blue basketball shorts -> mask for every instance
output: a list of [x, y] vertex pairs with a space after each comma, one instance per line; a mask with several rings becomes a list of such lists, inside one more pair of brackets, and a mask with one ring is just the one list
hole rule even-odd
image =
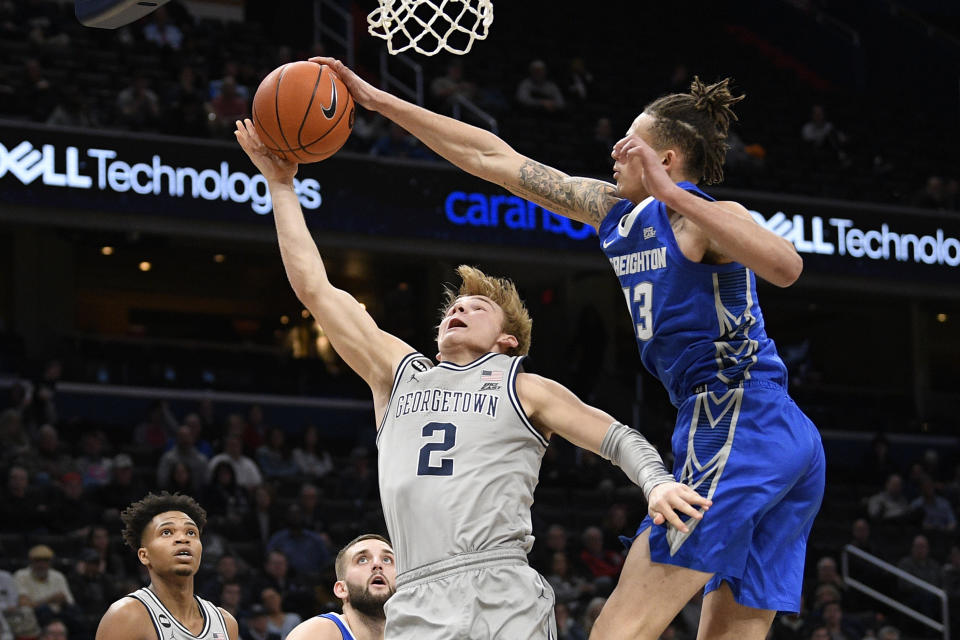
[[[780, 385], [762, 381], [748, 381], [733, 389], [722, 386], [692, 395], [681, 406], [672, 440], [675, 478], [714, 502], [701, 521], [687, 520], [690, 533], [684, 534], [671, 527], [653, 526], [649, 539], [651, 560], [714, 574], [706, 586], [707, 594], [727, 581], [737, 602], [749, 607], [790, 612], [799, 612], [807, 540], [824, 494], [825, 460], [821, 438], [815, 426]], [[637, 530], [638, 535], [653, 525], [648, 516]]]

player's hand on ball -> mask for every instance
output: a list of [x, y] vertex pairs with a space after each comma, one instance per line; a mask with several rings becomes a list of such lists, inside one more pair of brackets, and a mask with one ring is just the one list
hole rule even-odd
[[308, 59], [312, 62], [331, 67], [337, 74], [357, 103], [364, 107], [372, 110], [375, 97], [379, 90], [374, 87], [360, 77], [339, 60], [334, 58], [322, 56], [319, 56]]
[[688, 486], [684, 484], [675, 482], [668, 482], [656, 486], [650, 493], [648, 500], [648, 511], [655, 525], [669, 524], [684, 533], [690, 531], [678, 513], [699, 520], [703, 518], [703, 513], [712, 505], [712, 501], [701, 496]]
[[262, 142], [251, 120], [236, 121], [235, 135], [240, 145], [260, 172], [267, 179], [268, 183], [272, 182], [291, 183], [297, 172], [298, 164], [281, 158], [269, 151]]

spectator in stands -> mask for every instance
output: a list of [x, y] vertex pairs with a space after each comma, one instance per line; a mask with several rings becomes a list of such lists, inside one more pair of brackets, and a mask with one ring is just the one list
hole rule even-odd
[[240, 637], [246, 640], [282, 640], [278, 633], [268, 630], [268, 621], [266, 609], [259, 603], [254, 603], [249, 610], [249, 614], [245, 621], [241, 630]]
[[823, 105], [816, 104], [811, 107], [810, 119], [803, 126], [801, 132], [802, 140], [817, 150], [831, 151], [840, 162], [847, 162], [848, 156], [844, 148], [847, 142], [847, 135], [839, 131], [833, 123], [827, 119]]
[[586, 633], [570, 612], [568, 604], [558, 601], [555, 607], [555, 613], [557, 632], [557, 640], [587, 640]]
[[93, 525], [88, 534], [84, 550], [92, 550], [97, 556], [98, 569], [109, 577], [118, 586], [124, 580], [127, 571], [122, 557], [112, 549], [108, 529], [100, 525]]
[[857, 518], [852, 525], [850, 544], [867, 553], [877, 555], [874, 544], [870, 538], [870, 523], [864, 518]]
[[303, 527], [303, 515], [300, 506], [296, 504], [288, 506], [286, 521], [287, 527], [275, 533], [271, 538], [267, 546], [268, 551], [280, 551], [288, 558], [296, 558], [298, 570], [306, 573], [317, 574], [326, 566], [331, 558], [328, 542], [322, 535]]
[[321, 449], [319, 439], [319, 429], [314, 425], [309, 425], [303, 432], [300, 445], [293, 450], [293, 460], [302, 476], [315, 480], [321, 479], [333, 470], [333, 461], [328, 451]]
[[462, 61], [458, 58], [450, 60], [447, 64], [445, 74], [432, 79], [430, 86], [430, 92], [437, 110], [451, 116], [455, 105], [458, 99], [465, 99], [473, 102], [477, 92], [475, 84], [464, 79]]
[[825, 626], [820, 625], [816, 627], [810, 632], [809, 639], [812, 640], [831, 640], [831, 636], [829, 632]]
[[222, 134], [231, 128], [237, 120], [249, 114], [248, 100], [240, 95], [237, 89], [237, 84], [233, 76], [227, 76], [223, 80], [219, 93], [209, 101], [208, 113], [209, 125], [211, 134], [215, 136]]
[[870, 449], [864, 456], [861, 466], [860, 475], [866, 481], [873, 482], [878, 484], [886, 480], [891, 475], [899, 472], [899, 466], [890, 457], [889, 442], [883, 434], [878, 433], [873, 438]]
[[176, 432], [178, 425], [176, 420], [169, 408], [167, 401], [158, 399], [150, 408], [146, 420], [137, 426], [134, 431], [133, 442], [141, 447], [151, 450], [161, 450], [167, 442], [169, 435]]
[[[222, 74], [217, 78], [210, 81], [207, 88], [208, 93], [207, 96], [208, 100], [212, 100], [217, 97], [221, 93], [223, 85], [228, 78], [233, 80], [235, 84], [235, 93], [245, 100], [249, 100], [251, 96], [250, 88], [236, 80], [242, 75], [240, 64], [235, 60], [227, 60], [224, 64]], [[277, 62], [271, 69], [284, 64], [284, 62]]]
[[223, 584], [218, 598], [214, 599], [221, 607], [234, 616], [235, 619], [240, 619], [240, 612], [243, 601], [243, 587], [240, 581], [234, 580]]
[[306, 483], [301, 485], [298, 500], [303, 519], [304, 527], [314, 531], [321, 532], [324, 530], [323, 510], [319, 502], [320, 492], [318, 488], [312, 484]]
[[214, 456], [208, 463], [208, 476], [212, 479], [213, 471], [219, 463], [225, 461], [231, 464], [235, 472], [237, 484], [249, 491], [262, 485], [263, 479], [260, 470], [252, 459], [243, 454], [243, 441], [239, 435], [228, 435], [224, 441], [224, 451]]
[[58, 619], [54, 619], [47, 623], [44, 628], [39, 640], [68, 640], [69, 636], [69, 629], [65, 622]]
[[867, 508], [869, 516], [872, 520], [887, 522], [896, 521], [905, 517], [909, 512], [909, 504], [903, 493], [902, 477], [898, 474], [892, 474], [887, 479], [884, 490], [870, 497], [867, 502]]
[[953, 531], [956, 527], [956, 518], [952, 508], [948, 501], [936, 493], [934, 480], [927, 475], [921, 486], [921, 495], [912, 501], [910, 505], [911, 510], [922, 512], [922, 520], [921, 525], [925, 530], [940, 531]]
[[583, 548], [580, 555], [580, 561], [587, 569], [597, 585], [598, 591], [609, 593], [622, 567], [623, 561], [623, 555], [603, 547], [603, 532], [599, 527], [591, 526], [585, 529], [581, 538]]
[[53, 503], [49, 517], [49, 523], [52, 530], [64, 534], [84, 537], [88, 535], [92, 524], [97, 522], [99, 514], [99, 509], [84, 486], [82, 476], [77, 472], [69, 472], [60, 478], [59, 491], [54, 492]]
[[266, 442], [256, 450], [256, 458], [259, 466], [265, 478], [269, 480], [282, 480], [295, 478], [299, 473], [299, 469], [293, 460], [286, 446], [286, 436], [284, 430], [279, 427], [273, 427], [269, 430]]
[[[913, 541], [910, 554], [899, 561], [898, 567], [907, 573], [935, 587], [941, 587], [943, 582], [943, 571], [941, 565], [929, 557], [929, 541], [924, 535], [916, 535]], [[940, 601], [930, 593], [921, 589], [905, 580], [901, 579], [899, 585], [904, 603], [931, 617], [937, 617], [940, 606]]]
[[38, 59], [29, 56], [24, 62], [20, 81], [16, 91], [19, 101], [17, 112], [37, 122], [44, 122], [52, 112], [57, 102], [56, 92], [55, 88], [45, 74]]
[[913, 195], [910, 201], [910, 206], [932, 209], [943, 210], [949, 208], [947, 194], [943, 178], [937, 175], [931, 175], [926, 180], [924, 186]]
[[[809, 613], [806, 608], [805, 602], [805, 598], [801, 597], [800, 611], [796, 613], [782, 613], [777, 615], [770, 631], [768, 638], [771, 640], [807, 640], [811, 634], [810, 626], [811, 622]], [[693, 626], [694, 633], [697, 627]], [[822, 640], [829, 640], [827, 637]]]
[[865, 630], [853, 617], [844, 615], [842, 605], [837, 601], [826, 603], [821, 612], [823, 625], [826, 630], [830, 640], [860, 640], [864, 635]]
[[278, 528], [277, 524], [279, 519], [271, 491], [266, 486], [257, 486], [254, 491], [254, 507], [249, 516], [249, 521], [244, 527], [244, 531], [256, 542], [261, 545], [267, 545], [274, 532]]
[[183, 33], [177, 25], [170, 21], [169, 16], [165, 7], [160, 6], [153, 11], [146, 25], [144, 25], [143, 32], [144, 39], [162, 48], [168, 48], [175, 51], [180, 50], [183, 42]]
[[622, 504], [613, 504], [608, 508], [601, 525], [604, 537], [604, 547], [607, 549], [618, 549], [622, 548], [621, 536], [632, 537], [635, 535], [635, 527], [631, 527], [628, 523], [628, 512], [626, 507]]
[[[204, 506], [209, 514], [208, 525], [232, 540], [236, 540], [246, 537], [250, 533], [243, 530], [242, 525], [248, 518], [252, 508], [248, 492], [236, 483], [236, 475], [233, 467], [227, 460], [222, 460], [214, 467], [213, 476], [205, 491]], [[210, 593], [215, 594], [219, 592], [218, 588]]]
[[533, 60], [528, 67], [529, 75], [519, 83], [516, 90], [516, 99], [520, 106], [533, 114], [552, 114], [563, 110], [566, 106], [563, 95], [557, 85], [548, 78], [547, 65], [541, 60]]
[[71, 84], [63, 87], [56, 104], [44, 123], [53, 126], [62, 126], [92, 129], [102, 128], [104, 119], [92, 96], [76, 85]]
[[[208, 459], [213, 456], [213, 448], [211, 444], [205, 437], [204, 424], [199, 414], [195, 412], [191, 412], [185, 416], [183, 422], [191, 431], [194, 441], [194, 445], [201, 454]], [[170, 445], [173, 446], [172, 440]]]
[[64, 573], [50, 567], [55, 554], [48, 545], [36, 545], [28, 551], [29, 566], [15, 572], [14, 577], [20, 597], [25, 599], [23, 603], [33, 608], [39, 622], [44, 625], [55, 617], [76, 616], [75, 601]]
[[111, 458], [103, 454], [107, 443], [106, 435], [100, 429], [93, 429], [85, 432], [81, 437], [81, 454], [76, 461], [76, 466], [82, 477], [84, 487], [90, 489], [96, 489], [109, 483], [111, 479], [113, 462]]
[[530, 564], [542, 574], [546, 575], [551, 569], [555, 553], [565, 553], [569, 559], [571, 551], [568, 547], [568, 536], [566, 528], [562, 524], [554, 523], [547, 528], [545, 535], [539, 536], [530, 557]]
[[267, 627], [268, 631], [279, 635], [282, 640], [302, 621], [301, 617], [295, 613], [289, 612], [283, 610], [283, 599], [280, 593], [276, 589], [270, 588], [265, 588], [261, 594], [261, 601], [267, 613], [267, 618], [268, 622]]
[[8, 470], [6, 487], [0, 503], [0, 520], [3, 524], [4, 532], [15, 533], [24, 533], [40, 530], [46, 528], [47, 507], [46, 502], [40, 498], [37, 491], [29, 487], [29, 475], [27, 470], [19, 466], [13, 466]]
[[119, 93], [117, 99], [118, 124], [123, 127], [138, 131], [142, 130], [155, 129], [160, 117], [159, 99], [155, 92], [150, 88], [150, 79], [140, 71], [134, 75], [132, 83]]
[[900, 640], [901, 636], [899, 629], [889, 625], [885, 625], [878, 630], [877, 635], [877, 640]]
[[111, 482], [99, 490], [95, 496], [100, 505], [109, 511], [104, 517], [104, 521], [119, 522], [119, 512], [130, 504], [142, 498], [146, 493], [146, 487], [134, 473], [133, 459], [128, 454], [122, 453], [115, 456], [113, 460], [113, 472]]
[[617, 139], [613, 131], [612, 123], [609, 117], [601, 117], [595, 122], [591, 138], [581, 146], [580, 155], [580, 161], [585, 171], [603, 178], [607, 178], [612, 175], [613, 160], [611, 152]]
[[188, 64], [181, 67], [176, 82], [169, 85], [163, 93], [164, 117], [164, 130], [171, 134], [201, 137], [205, 136], [208, 131], [205, 89], [201, 85], [193, 65]]
[[837, 569], [837, 564], [834, 558], [828, 556], [824, 556], [817, 561], [817, 584], [830, 584], [836, 587], [842, 593], [846, 590], [846, 586]]
[[193, 474], [189, 467], [181, 462], [176, 462], [169, 469], [169, 474], [167, 480], [163, 485], [164, 489], [172, 493], [181, 493], [192, 496], [196, 493], [196, 487]]
[[16, 409], [6, 409], [0, 415], [0, 456], [4, 463], [20, 460], [28, 455], [31, 447], [29, 438], [24, 428], [20, 411]]
[[262, 574], [251, 583], [250, 590], [255, 598], [267, 588], [272, 588], [279, 592], [292, 610], [299, 610], [305, 602], [307, 610], [314, 601], [314, 588], [311, 583], [300, 580], [296, 575], [292, 575], [286, 555], [279, 551], [272, 551], [267, 553]]
[[236, 582], [239, 577], [239, 567], [237, 559], [234, 555], [228, 554], [224, 554], [217, 560], [215, 573], [203, 583], [198, 592], [203, 597], [215, 601], [223, 589], [226, 584]]
[[243, 424], [242, 436], [245, 449], [250, 452], [255, 452], [265, 441], [270, 428], [266, 423], [263, 410], [260, 405], [250, 405], [245, 419], [241, 417], [238, 423], [236, 415], [232, 415], [227, 419], [234, 421], [230, 423], [229, 428], [235, 428], [237, 424]]
[[592, 596], [596, 590], [593, 583], [574, 573], [570, 565], [570, 560], [566, 552], [558, 551], [553, 554], [551, 566], [546, 578], [555, 592], [556, 603], [572, 603], [585, 596]]
[[10, 631], [8, 640], [37, 637], [41, 631], [40, 626], [37, 620], [32, 607], [28, 605], [26, 599], [21, 598], [14, 578], [8, 571], [0, 570], [0, 623], [0, 627], [6, 626], [6, 630], [0, 628], [0, 638], [6, 631]]
[[110, 605], [121, 594], [117, 592], [117, 585], [101, 568], [99, 556], [95, 550], [87, 548], [82, 551], [81, 556], [69, 578], [71, 590], [75, 595], [77, 605], [83, 614], [81, 627], [75, 631], [95, 632], [97, 623]]
[[[570, 97], [572, 103], [578, 106], [586, 105], [590, 99], [594, 84], [594, 77], [592, 73], [588, 68], [585, 61], [582, 57], [575, 57], [570, 60], [567, 77], [566, 88], [566, 95]], [[612, 151], [612, 144], [610, 148]]]
[[375, 467], [371, 465], [368, 450], [363, 446], [354, 448], [351, 452], [349, 464], [342, 472], [340, 478], [339, 494], [342, 498], [354, 501], [358, 506], [363, 504], [368, 500], [376, 500], [378, 485]]
[[28, 459], [27, 464], [33, 471], [34, 482], [39, 485], [46, 485], [74, 468], [73, 460], [68, 454], [65, 447], [61, 443], [57, 429], [49, 424], [44, 424], [39, 428], [35, 448]]
[[177, 464], [182, 464], [189, 470], [192, 484], [192, 495], [199, 495], [206, 481], [208, 460], [195, 446], [193, 431], [187, 425], [181, 425], [176, 432], [176, 446], [162, 455], [157, 468], [157, 484], [162, 489], [169, 489], [173, 471]]

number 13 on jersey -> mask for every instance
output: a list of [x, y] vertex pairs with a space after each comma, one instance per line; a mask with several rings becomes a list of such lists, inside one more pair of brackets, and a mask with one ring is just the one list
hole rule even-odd
[[653, 282], [643, 281], [633, 286], [632, 292], [630, 287], [622, 287], [631, 316], [635, 323], [638, 340], [644, 341], [648, 340], [653, 336], [652, 305]]

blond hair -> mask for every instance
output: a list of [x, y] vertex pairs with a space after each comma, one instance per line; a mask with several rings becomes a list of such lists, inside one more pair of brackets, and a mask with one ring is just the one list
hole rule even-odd
[[487, 275], [477, 268], [461, 264], [456, 270], [462, 282], [458, 290], [448, 287], [445, 292], [445, 299], [441, 314], [441, 319], [458, 298], [466, 296], [484, 296], [490, 299], [500, 307], [504, 316], [501, 331], [515, 337], [518, 344], [507, 351], [507, 355], [515, 356], [528, 354], [530, 347], [533, 322], [513, 282], [506, 278], [499, 278]]

